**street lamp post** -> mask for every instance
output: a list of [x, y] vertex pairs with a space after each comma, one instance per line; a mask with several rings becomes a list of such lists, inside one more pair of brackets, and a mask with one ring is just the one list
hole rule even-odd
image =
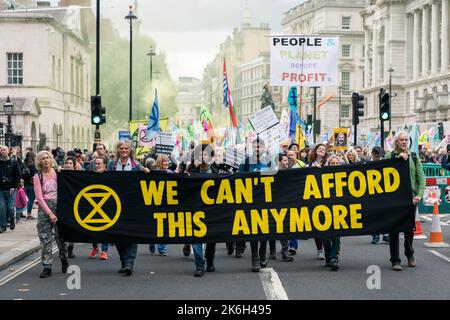
[[130, 4], [129, 9], [130, 9], [128, 15], [124, 17], [126, 18], [124, 19], [129, 20], [130, 28], [130, 55], [129, 60], [130, 58], [129, 65], [130, 69], [129, 70], [129, 121], [132, 121], [132, 34], [133, 34], [132, 30], [133, 20], [135, 20], [138, 18], [134, 14], [132, 10], [133, 5], [132, 7]]
[[10, 97], [8, 96], [3, 106], [5, 113], [7, 116], [7, 131], [5, 135], [5, 143], [10, 149], [12, 146], [12, 138], [13, 134], [12, 130], [11, 115], [13, 114], [14, 106], [12, 102], [10, 101]]
[[152, 60], [153, 56], [157, 55], [156, 54], [153, 49], [153, 46], [150, 46], [150, 49], [148, 53], [147, 52], [147, 56], [151, 57], [150, 58], [150, 88], [152, 85], [153, 69]]
[[339, 128], [341, 128], [341, 95], [342, 85], [340, 84], [338, 88], [339, 94], [338, 99], [339, 115]]
[[391, 105], [392, 97], [392, 73], [394, 72], [394, 68], [393, 70], [392, 65], [390, 65], [388, 70], [387, 70], [389, 74], [389, 105], [390, 109], [389, 126], [389, 131], [391, 131], [391, 127], [392, 111], [392, 103]]

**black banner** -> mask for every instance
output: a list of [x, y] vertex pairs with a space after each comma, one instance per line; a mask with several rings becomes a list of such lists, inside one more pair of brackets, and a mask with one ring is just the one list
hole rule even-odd
[[265, 175], [258, 173], [237, 173], [224, 176], [209, 175], [147, 174], [139, 172], [111, 172], [103, 173], [64, 171], [58, 174], [58, 223], [63, 241], [77, 242], [124, 243], [195, 243], [279, 239], [303, 239], [317, 237], [348, 236], [377, 234], [408, 231], [414, 229], [415, 217], [408, 165], [402, 158], [358, 165], [333, 167], [295, 169], [279, 171], [273, 175]]

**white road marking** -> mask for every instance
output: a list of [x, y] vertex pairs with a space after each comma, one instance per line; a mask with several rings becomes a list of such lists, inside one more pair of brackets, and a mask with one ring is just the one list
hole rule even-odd
[[428, 251], [437, 256], [450, 263], [450, 258], [434, 250], [428, 250]]
[[[41, 262], [41, 257], [40, 257], [23, 266], [14, 272], [1, 279], [0, 280], [0, 287], [12, 280], [23, 273], [32, 268]], [[58, 253], [58, 248], [54, 248], [52, 251], [52, 254], [55, 254], [57, 251]]]
[[267, 300], [289, 300], [289, 299], [279, 278], [277, 273], [275, 272], [273, 268], [262, 268], [259, 274]]

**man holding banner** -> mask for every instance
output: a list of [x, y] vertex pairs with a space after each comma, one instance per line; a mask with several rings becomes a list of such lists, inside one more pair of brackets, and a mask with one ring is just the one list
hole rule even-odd
[[[385, 155], [385, 159], [402, 158], [406, 161], [408, 161], [411, 183], [412, 193], [412, 202], [416, 207], [423, 197], [425, 186], [425, 178], [423, 168], [420, 160], [415, 153], [410, 153], [408, 150], [408, 144], [409, 138], [407, 132], [399, 131], [395, 137], [395, 150]], [[399, 233], [390, 233], [390, 249], [392, 268], [395, 272], [403, 270], [400, 264], [401, 261], [399, 257]], [[416, 261], [414, 257], [414, 250], [412, 246], [413, 245], [414, 231], [410, 231], [404, 232], [404, 239], [405, 254], [408, 260], [408, 267], [416, 267]]]

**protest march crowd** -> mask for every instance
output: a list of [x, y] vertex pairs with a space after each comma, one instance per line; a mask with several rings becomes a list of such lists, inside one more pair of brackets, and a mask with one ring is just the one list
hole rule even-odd
[[[1, 175], [0, 204], [0, 233], [6, 232], [7, 228], [14, 230], [17, 223], [34, 218], [31, 213], [35, 199], [38, 205], [37, 228], [42, 250], [42, 260], [43, 270], [39, 277], [46, 278], [52, 275], [52, 233], [54, 233], [62, 265], [62, 272], [66, 273], [69, 265], [68, 258], [74, 259], [74, 243], [64, 243], [58, 233], [57, 200], [57, 172], [61, 170], [90, 171], [101, 173], [108, 171], [142, 171], [148, 174], [153, 172], [190, 175], [196, 174], [209, 175], [219, 175], [226, 172], [223, 166], [225, 150], [220, 145], [210, 141], [202, 141], [198, 144], [190, 143], [188, 152], [176, 157], [171, 155], [151, 153], [139, 158], [135, 157], [134, 146], [130, 140], [120, 140], [112, 151], [108, 151], [105, 145], [100, 143], [95, 145], [95, 152], [82, 151], [78, 148], [67, 152], [58, 147], [52, 150], [48, 147], [36, 154], [28, 147], [24, 159], [20, 148], [1, 146], [0, 171]], [[241, 172], [262, 172], [268, 170], [289, 170], [294, 168], [336, 166], [349, 166], [392, 158], [402, 158], [409, 163], [412, 190], [411, 201], [416, 207], [424, 195], [425, 181], [422, 163], [439, 163], [445, 168], [450, 167], [450, 145], [444, 150], [431, 151], [421, 150], [419, 155], [409, 151], [408, 146], [409, 141], [408, 134], [402, 131], [396, 133], [392, 152], [386, 152], [379, 145], [369, 149], [358, 146], [350, 147], [346, 150], [334, 150], [333, 142], [316, 144], [300, 149], [297, 143], [281, 143], [279, 155], [271, 157], [265, 141], [261, 138], [257, 138], [245, 147], [243, 160], [235, 170]], [[250, 241], [251, 261], [251, 271], [256, 272], [268, 266], [268, 260], [277, 259], [277, 241], [281, 246], [281, 259], [285, 262], [292, 262], [301, 245], [298, 239], [285, 240], [274, 239], [269, 241]], [[86, 253], [90, 259], [98, 256], [103, 260], [108, 260], [108, 250], [110, 245], [114, 245], [120, 257], [121, 265], [119, 273], [128, 276], [132, 275], [138, 248], [137, 244], [100, 244], [92, 243], [92, 251]], [[185, 244], [182, 252], [187, 258], [193, 251], [195, 262], [195, 277], [202, 277], [205, 272], [214, 272], [216, 267], [214, 261], [216, 250], [216, 243], [205, 244]], [[336, 272], [339, 268], [339, 260], [342, 243], [340, 237], [314, 239], [317, 250], [317, 260], [323, 260], [328, 268]], [[381, 241], [389, 243], [392, 269], [399, 272], [402, 268], [399, 252], [399, 232], [381, 235], [373, 234], [371, 244], [376, 244]], [[416, 267], [413, 245], [413, 229], [404, 233], [404, 244], [408, 267]], [[241, 259], [247, 247], [245, 242], [226, 243], [227, 254]], [[167, 244], [149, 244], [150, 253], [155, 254], [157, 249], [160, 256], [167, 256], [170, 252]]]

